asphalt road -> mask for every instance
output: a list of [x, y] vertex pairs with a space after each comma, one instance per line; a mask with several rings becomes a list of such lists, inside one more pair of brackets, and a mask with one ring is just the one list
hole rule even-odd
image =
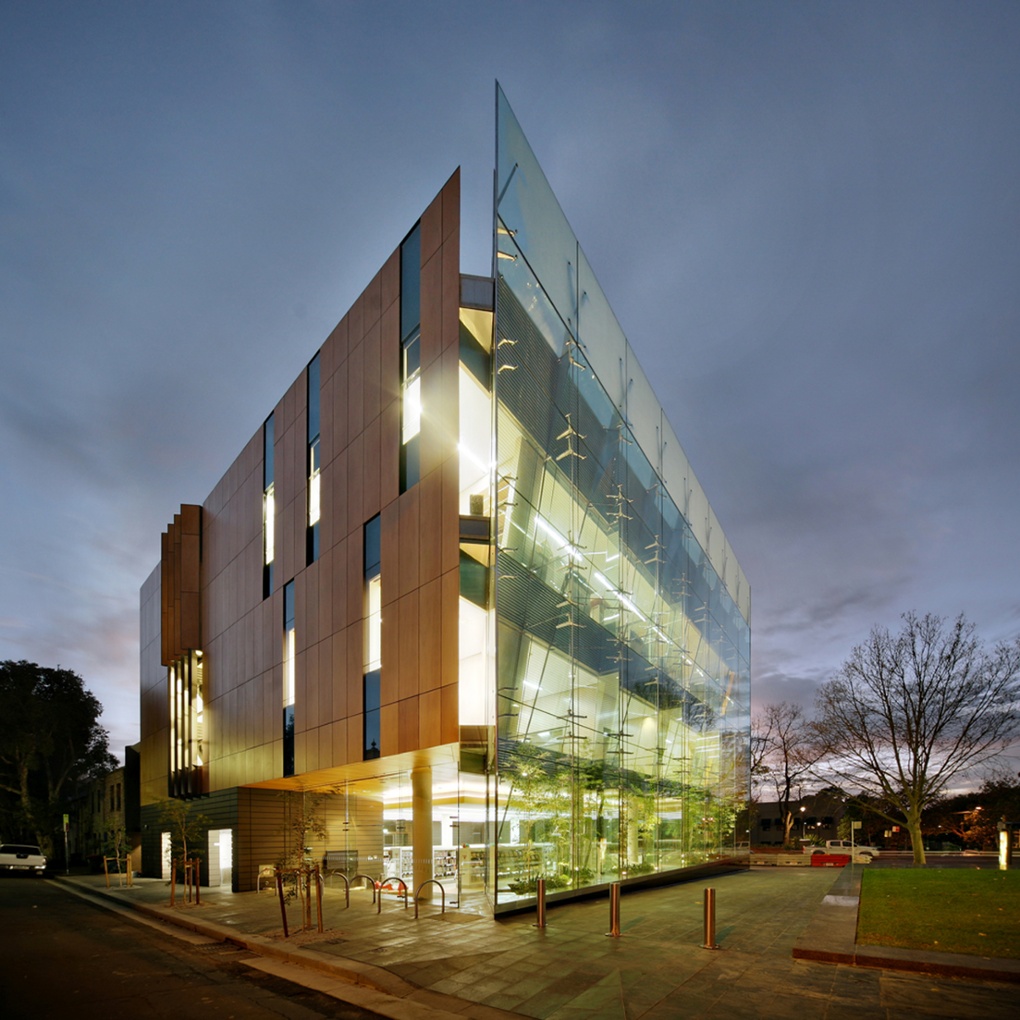
[[330, 1017], [346, 1020], [373, 1020], [377, 1015], [253, 969], [244, 962], [256, 958], [246, 950], [90, 904], [43, 879], [21, 875], [0, 877], [0, 1019], [25, 1020], [110, 1018], [173, 1017], [179, 1020], [284, 1017], [293, 1020]]

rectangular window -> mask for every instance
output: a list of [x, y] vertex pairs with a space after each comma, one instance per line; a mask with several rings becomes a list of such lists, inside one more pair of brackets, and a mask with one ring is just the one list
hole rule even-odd
[[204, 671], [202, 650], [195, 649], [175, 660], [168, 670], [169, 698], [170, 755], [168, 785], [168, 794], [175, 797], [194, 796], [204, 791]]
[[295, 663], [296, 643], [294, 582], [290, 580], [284, 588], [283, 674], [283, 776], [293, 776], [295, 767], [294, 744]]
[[382, 636], [381, 583], [381, 549], [380, 518], [377, 514], [364, 527], [365, 609], [363, 696], [363, 711], [364, 727], [363, 756], [366, 760], [379, 757], [381, 752], [381, 658]]
[[364, 746], [363, 759], [368, 760], [380, 757], [381, 752], [380, 745], [381, 741], [380, 724], [381, 715], [380, 698], [380, 672], [376, 670], [365, 675], [363, 679], [364, 689]]
[[403, 375], [402, 392], [402, 442], [405, 447], [417, 439], [421, 428], [420, 345], [420, 333], [416, 332], [413, 336], [406, 339], [402, 346], [402, 371]]
[[275, 497], [274, 474], [274, 418], [271, 414], [264, 424], [263, 431], [264, 461], [263, 481], [263, 598], [268, 598], [273, 589], [273, 568], [275, 557]]
[[319, 557], [319, 522], [321, 513], [320, 456], [320, 359], [317, 353], [308, 366], [307, 383], [307, 453], [308, 475], [307, 504], [306, 561], [309, 565]]
[[410, 233], [401, 247], [400, 316], [401, 342], [401, 425], [400, 474], [401, 492], [405, 491], [418, 482], [420, 474], [420, 434], [422, 414], [420, 332], [421, 283], [420, 262], [420, 223]]
[[458, 377], [459, 397], [459, 435], [458, 439], [460, 490], [459, 503], [461, 516], [488, 517], [492, 498], [492, 400], [491, 359], [492, 312], [473, 308], [460, 308], [460, 361]]

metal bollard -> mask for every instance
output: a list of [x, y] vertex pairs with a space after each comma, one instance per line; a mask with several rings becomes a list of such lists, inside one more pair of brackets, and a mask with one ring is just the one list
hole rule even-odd
[[714, 950], [721, 948], [715, 943], [715, 888], [705, 888], [704, 893], [704, 940], [702, 948]]
[[610, 931], [606, 933], [606, 937], [620, 937], [620, 883], [611, 883], [610, 890]]
[[538, 878], [536, 892], [536, 922], [535, 927], [542, 929], [546, 928], [546, 901], [545, 878]]

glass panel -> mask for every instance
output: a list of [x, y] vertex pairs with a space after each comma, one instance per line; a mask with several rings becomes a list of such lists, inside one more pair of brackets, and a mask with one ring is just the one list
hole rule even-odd
[[576, 329], [577, 247], [574, 235], [502, 91], [498, 90], [497, 186], [499, 227], [499, 250], [509, 257], [497, 259], [500, 274], [507, 272], [507, 264], [521, 260], [521, 252], [526, 253], [528, 264], [569, 328]]
[[403, 393], [402, 420], [402, 443], [407, 444], [420, 433], [422, 410], [420, 375], [416, 375], [406, 382]]
[[416, 225], [401, 246], [401, 339], [406, 338], [410, 332], [418, 327], [420, 322], [420, 225]]
[[318, 353], [308, 365], [307, 388], [307, 435], [309, 444], [320, 435], [320, 359]]
[[295, 692], [295, 655], [296, 639], [294, 609], [294, 583], [289, 581], [284, 590], [284, 614], [285, 618], [284, 643], [283, 700], [284, 706], [293, 705]]
[[[492, 794], [496, 909], [533, 897], [537, 877], [545, 877], [547, 890], [574, 889], [713, 860], [735, 844], [735, 818], [746, 794], [748, 628], [691, 529], [684, 476], [672, 495], [663, 483], [662, 412], [501, 94], [498, 110], [498, 207], [495, 348], [496, 493], [497, 773]], [[678, 457], [670, 452], [669, 467], [676, 474]]]
[[477, 726], [490, 725], [494, 722], [493, 713], [487, 694], [491, 675], [488, 642], [489, 615], [484, 608], [469, 598], [461, 597], [459, 601], [459, 672], [458, 676], [459, 718], [461, 726]]
[[275, 557], [275, 487], [271, 483], [264, 493], [264, 561], [266, 565], [273, 564]]
[[491, 397], [462, 363], [459, 373], [459, 393], [460, 435], [458, 446], [459, 455], [460, 495], [459, 503], [461, 515], [485, 515], [489, 514], [491, 478]]
[[321, 512], [320, 445], [320, 441], [317, 437], [309, 447], [308, 523], [311, 526], [319, 522]]
[[274, 478], [274, 416], [270, 415], [264, 423], [264, 474], [263, 483], [264, 489], [272, 485]]
[[363, 758], [367, 760], [380, 757], [381, 747], [380, 672], [376, 669], [364, 676], [363, 682], [364, 712], [363, 716], [364, 724]]
[[368, 580], [366, 586], [365, 664], [365, 670], [376, 670], [381, 668], [382, 627], [381, 604], [381, 578], [378, 574]]
[[380, 543], [381, 528], [379, 515], [376, 515], [364, 525], [364, 563], [366, 576], [370, 576], [379, 570], [381, 560]]
[[264, 550], [263, 565], [263, 598], [268, 598], [273, 592], [273, 565], [275, 557], [274, 443], [274, 416], [270, 415], [265, 421], [263, 429], [263, 546]]
[[626, 395], [624, 367], [626, 363], [628, 342], [583, 252], [579, 250], [580, 282], [579, 337], [592, 370], [611, 401], [620, 410], [624, 410]]

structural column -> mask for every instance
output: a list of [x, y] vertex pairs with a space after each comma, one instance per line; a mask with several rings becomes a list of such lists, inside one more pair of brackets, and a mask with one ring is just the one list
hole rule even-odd
[[[413, 888], [412, 893], [424, 882], [433, 878], [433, 851], [432, 828], [433, 813], [432, 792], [432, 767], [425, 766], [411, 769], [412, 805]], [[430, 885], [422, 891], [422, 898], [431, 898], [434, 887]]]

